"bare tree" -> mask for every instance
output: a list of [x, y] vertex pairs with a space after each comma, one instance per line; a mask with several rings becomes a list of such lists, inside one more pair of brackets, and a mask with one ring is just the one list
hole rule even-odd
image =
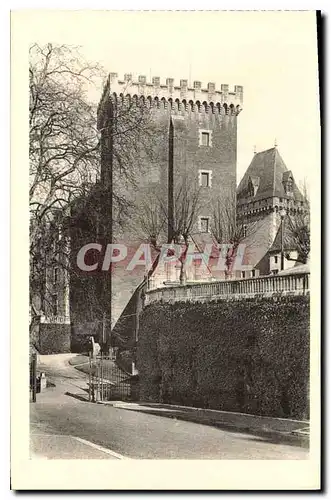
[[30, 47], [29, 82], [30, 99], [29, 108], [29, 136], [30, 182], [29, 193], [30, 215], [30, 246], [31, 268], [30, 284], [32, 291], [41, 290], [45, 272], [42, 268], [45, 264], [46, 254], [53, 237], [52, 232], [52, 221], [56, 220], [56, 215], [59, 209], [65, 209], [74, 198], [83, 194], [86, 184], [95, 181], [99, 167], [99, 141], [95, 120], [95, 107], [87, 100], [87, 89], [96, 77], [100, 77], [101, 69], [96, 65], [86, 63], [74, 47], [47, 45], [43, 47], [35, 44]]
[[211, 231], [218, 244], [223, 246], [221, 248], [225, 250], [225, 277], [229, 279], [232, 275], [234, 263], [236, 259], [239, 246], [243, 241], [246, 238], [254, 232], [254, 224], [250, 223], [248, 226], [243, 219], [237, 219], [236, 214], [236, 195], [231, 196], [226, 196], [217, 200], [214, 206], [213, 215], [211, 225]]
[[291, 241], [292, 245], [297, 252], [297, 259], [292, 258], [288, 253], [286, 256], [287, 260], [293, 260], [300, 263], [307, 264], [310, 252], [310, 216], [309, 212], [302, 211], [293, 216], [289, 216], [289, 229], [290, 233], [285, 239], [285, 244], [287, 239]]
[[[89, 92], [100, 84], [105, 74], [98, 64], [86, 62], [76, 47], [50, 44], [43, 46], [35, 44], [30, 47], [29, 81], [30, 98], [29, 113], [30, 139], [29, 144], [30, 168], [30, 187], [29, 192], [30, 214], [30, 255], [31, 269], [30, 284], [32, 292], [44, 290], [44, 280], [46, 256], [49, 252], [54, 226], [59, 211], [66, 212], [74, 206], [77, 213], [77, 199], [86, 200], [81, 204], [87, 214], [86, 205], [90, 204], [91, 196], [98, 199], [99, 206], [90, 207], [98, 229], [98, 236], [111, 241], [114, 222], [120, 227], [129, 213], [130, 203], [123, 188], [126, 184], [134, 184], [137, 167], [137, 150], [151, 152], [148, 130], [150, 115], [150, 106], [141, 100], [117, 99], [108, 92], [108, 99], [112, 104], [113, 116], [108, 116], [106, 122], [107, 132], [112, 138], [112, 150], [108, 151], [104, 143], [103, 151], [106, 156], [111, 153], [113, 160], [109, 166], [114, 180], [112, 185], [105, 185], [100, 178], [100, 157], [102, 142], [105, 137], [105, 130], [97, 130], [97, 106], [89, 100]], [[111, 228], [106, 223], [110, 216], [112, 220]]]
[[172, 231], [174, 243], [180, 243], [183, 239], [186, 246], [188, 245], [190, 235], [196, 222], [198, 214], [202, 207], [201, 188], [197, 186], [193, 179], [191, 182], [190, 179], [183, 178], [181, 182], [177, 183], [175, 187], [174, 200], [174, 218], [172, 226]]
[[160, 244], [166, 242], [166, 229], [170, 224], [172, 237], [171, 242], [177, 245], [182, 245], [184, 249], [180, 258], [181, 265], [180, 278], [181, 283], [185, 283], [185, 261], [190, 239], [192, 233], [202, 206], [201, 192], [201, 188], [195, 187], [197, 183], [192, 179], [188, 179], [184, 177], [176, 183], [173, 198], [173, 217], [170, 216], [169, 211], [168, 196], [160, 195], [160, 190], [156, 189], [149, 192], [142, 201], [138, 200], [136, 207], [137, 214], [132, 225], [135, 234], [141, 238], [150, 242], [156, 250], [160, 250]]
[[137, 200], [135, 207], [136, 215], [133, 220], [132, 224], [133, 234], [137, 235], [140, 240], [147, 241], [157, 250], [164, 234], [167, 218], [162, 209], [162, 204], [159, 196], [156, 190], [152, 190], [144, 196], [141, 200]]
[[87, 100], [87, 87], [101, 71], [98, 66], [86, 63], [74, 48], [49, 44], [44, 47], [34, 44], [30, 50], [29, 84], [30, 92], [29, 119], [30, 130], [29, 139], [30, 177], [30, 209], [35, 219], [43, 219], [48, 211], [66, 202], [84, 182], [95, 181], [99, 167], [99, 140], [96, 128], [95, 107]]
[[189, 245], [190, 237], [192, 233], [203, 204], [201, 193], [201, 188], [197, 186], [197, 182], [193, 179], [184, 177], [177, 182], [174, 189], [173, 212], [173, 216], [171, 219], [168, 208], [163, 199], [160, 202], [162, 211], [171, 227], [172, 238], [173, 244], [179, 244], [184, 246], [184, 250], [181, 255], [180, 260], [181, 264], [180, 273], [180, 283], [183, 284], [186, 282], [186, 277], [185, 262]]
[[305, 181], [302, 186], [303, 200], [303, 206], [298, 208], [293, 215], [288, 215], [287, 219], [288, 221], [287, 230], [285, 233], [285, 244], [292, 247], [297, 253], [297, 258], [292, 258], [290, 254], [286, 254], [287, 260], [295, 261], [299, 263], [305, 264], [308, 262], [310, 251], [310, 205], [308, 189]]

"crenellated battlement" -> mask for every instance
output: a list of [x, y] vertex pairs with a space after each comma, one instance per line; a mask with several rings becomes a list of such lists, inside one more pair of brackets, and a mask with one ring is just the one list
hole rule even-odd
[[177, 86], [173, 78], [166, 78], [163, 84], [159, 76], [154, 76], [151, 82], [147, 81], [146, 75], [139, 75], [137, 79], [133, 78], [132, 74], [125, 74], [123, 79], [119, 79], [117, 73], [109, 73], [101, 99], [100, 106], [106, 96], [110, 96], [127, 97], [131, 99], [143, 98], [151, 105], [158, 107], [170, 108], [174, 110], [209, 111], [227, 114], [239, 114], [242, 108], [243, 100], [243, 86], [236, 85], [231, 89], [228, 84], [221, 84], [220, 90], [216, 90], [216, 84], [210, 81], [204, 89], [201, 81], [194, 81], [193, 86], [189, 86], [187, 79], [181, 79]]

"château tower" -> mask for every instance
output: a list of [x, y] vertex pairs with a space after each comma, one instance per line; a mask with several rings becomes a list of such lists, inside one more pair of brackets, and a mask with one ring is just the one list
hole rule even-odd
[[[102, 134], [106, 134], [107, 123], [114, 121], [118, 105], [125, 102], [132, 106], [144, 105], [150, 112], [149, 132], [153, 138], [151, 145], [154, 155], [154, 159], [143, 153], [138, 160], [142, 164], [139, 187], [135, 194], [142, 197], [156, 186], [167, 191], [169, 216], [171, 216], [176, 187], [180, 184], [182, 178], [189, 179], [191, 183], [201, 187], [202, 207], [195, 224], [195, 231], [208, 231], [213, 213], [213, 203], [219, 198], [229, 197], [234, 200], [236, 187], [237, 131], [237, 118], [242, 108], [243, 100], [243, 87], [238, 85], [231, 90], [227, 84], [222, 84], [219, 91], [214, 83], [209, 82], [205, 88], [200, 81], [194, 81], [192, 86], [183, 78], [178, 86], [172, 78], [167, 78], [163, 84], [159, 77], [153, 77], [151, 83], [142, 75], [135, 81], [130, 74], [125, 74], [123, 79], [119, 79], [117, 73], [109, 73], [98, 108], [98, 127]], [[108, 173], [114, 160], [111, 150], [113, 145], [108, 139], [107, 154], [102, 153], [101, 178], [106, 182]], [[102, 143], [107, 144], [105, 136]]]
[[[116, 74], [110, 73], [104, 86], [97, 112], [97, 124], [101, 137], [101, 166], [100, 177], [89, 192], [76, 201], [71, 211], [70, 239], [71, 243], [70, 314], [72, 325], [72, 345], [79, 350], [90, 335], [100, 340], [105, 335], [110, 339], [110, 328], [117, 323], [127, 305], [136, 299], [137, 291], [144, 282], [146, 272], [145, 267], [137, 265], [132, 272], [126, 270], [126, 266], [142, 242], [147, 242], [146, 235], [133, 233], [133, 227], [141, 212], [139, 208], [154, 192], [164, 201], [169, 220], [174, 209], [177, 188], [184, 179], [198, 189], [202, 199], [192, 232], [209, 232], [215, 202], [219, 199], [234, 199], [236, 187], [237, 133], [237, 120], [243, 104], [243, 87], [237, 86], [232, 89], [223, 83], [219, 90], [213, 82], [204, 86], [199, 80], [190, 85], [187, 80], [181, 80], [178, 86], [172, 77], [163, 82], [156, 76], [149, 83], [144, 75], [135, 80], [128, 73], [121, 81]], [[127, 250], [127, 258], [107, 271], [103, 271], [102, 266], [106, 243], [125, 243]], [[82, 273], [77, 267], [77, 254], [82, 247], [92, 242], [102, 243], [102, 250], [88, 253], [86, 259], [89, 265], [97, 264], [96, 271]], [[130, 210], [129, 216], [123, 217], [122, 225], [115, 225], [116, 218], [113, 187]], [[162, 232], [159, 244], [171, 240], [171, 223]], [[125, 167], [133, 168], [134, 183], [130, 183], [122, 173]], [[207, 240], [208, 234], [199, 234], [201, 241]], [[128, 119], [121, 120], [123, 113], [127, 113]], [[128, 322], [134, 313], [129, 312]]]
[[237, 189], [237, 222], [245, 227], [247, 234], [245, 241], [246, 249], [246, 264], [261, 274], [266, 274], [280, 270], [280, 259], [277, 254], [271, 262], [270, 253], [280, 249], [275, 247], [280, 237], [281, 214], [284, 213], [283, 217], [294, 216], [302, 211], [307, 210], [306, 201], [296, 184], [292, 172], [288, 170], [276, 146], [272, 148], [255, 154]]

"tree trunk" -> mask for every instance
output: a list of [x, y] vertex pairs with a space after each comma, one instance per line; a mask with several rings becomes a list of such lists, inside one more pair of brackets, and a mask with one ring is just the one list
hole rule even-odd
[[233, 275], [233, 266], [236, 259], [238, 246], [239, 246], [239, 243], [235, 243], [237, 244], [234, 244], [228, 249], [225, 261], [226, 268], [225, 273], [225, 278], [227, 279], [231, 279]]
[[186, 283], [186, 259], [188, 248], [188, 244], [185, 240], [185, 249], [180, 259], [181, 264], [180, 273], [180, 283], [181, 285], [185, 285]]
[[185, 285], [186, 279], [186, 275], [185, 270], [184, 268], [185, 264], [182, 260], [181, 264], [180, 273], [180, 283], [181, 285]]

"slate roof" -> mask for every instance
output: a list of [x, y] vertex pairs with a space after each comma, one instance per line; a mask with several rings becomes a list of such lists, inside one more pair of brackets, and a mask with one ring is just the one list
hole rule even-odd
[[[237, 197], [238, 201], [243, 198], [248, 198], [248, 188], [250, 179], [257, 188], [254, 200], [269, 198], [274, 196], [287, 198], [283, 183], [283, 181], [287, 179], [291, 172], [287, 168], [283, 160], [276, 147], [272, 148], [255, 154], [237, 189]], [[304, 198], [294, 181], [293, 183], [293, 198], [299, 201], [304, 201]], [[259, 178], [259, 183], [257, 183], [257, 178]]]
[[303, 273], [310, 273], [310, 266], [307, 262], [307, 264], [303, 264], [297, 263], [291, 268], [286, 270], [280, 271], [279, 271], [278, 275], [298, 274]]
[[[292, 232], [290, 228], [289, 218], [285, 216], [284, 223], [284, 240], [283, 245], [284, 247], [284, 251], [296, 250], [297, 246], [295, 239], [292, 234]], [[275, 238], [269, 250], [269, 252], [280, 252], [281, 250], [281, 223], [280, 225]]]

